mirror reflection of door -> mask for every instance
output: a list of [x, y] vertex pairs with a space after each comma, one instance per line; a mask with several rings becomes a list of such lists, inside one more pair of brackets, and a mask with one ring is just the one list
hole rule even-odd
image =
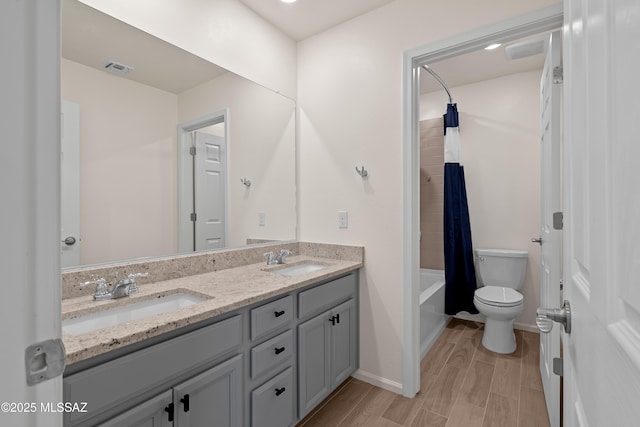
[[202, 131], [193, 131], [191, 136], [195, 153], [193, 157], [193, 213], [193, 251], [225, 248], [226, 214], [226, 142], [224, 137]]
[[80, 171], [79, 104], [63, 100], [61, 104], [61, 223], [61, 267], [68, 267], [80, 265], [80, 190], [79, 175]]
[[228, 240], [228, 202], [227, 198], [228, 170], [228, 144], [226, 112], [221, 112], [178, 126], [178, 139], [179, 143], [178, 156], [179, 165], [178, 176], [178, 191], [179, 209], [178, 240], [180, 253], [224, 248]]

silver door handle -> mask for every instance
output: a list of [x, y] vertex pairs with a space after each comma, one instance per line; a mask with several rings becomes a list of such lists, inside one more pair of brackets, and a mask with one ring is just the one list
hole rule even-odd
[[542, 237], [537, 237], [539, 238], [531, 238], [531, 242], [540, 244], [541, 246], [543, 241]]
[[70, 236], [66, 238], [61, 242], [64, 243], [68, 246], [71, 246], [75, 244], [76, 242], [76, 241], [75, 237], [71, 236]]
[[544, 333], [550, 332], [553, 326], [554, 321], [562, 324], [565, 331], [568, 335], [571, 331], [571, 309], [569, 301], [565, 300], [562, 309], [557, 309], [537, 308], [537, 314], [536, 323], [540, 331]]

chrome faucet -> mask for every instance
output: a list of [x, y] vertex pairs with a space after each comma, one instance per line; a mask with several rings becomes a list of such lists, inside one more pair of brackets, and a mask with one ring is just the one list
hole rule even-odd
[[262, 255], [265, 257], [266, 257], [266, 264], [269, 265], [273, 265], [278, 263], [277, 260], [272, 251], [270, 251]]
[[272, 251], [266, 253], [263, 255], [267, 258], [266, 261], [267, 265], [284, 264], [287, 256], [292, 255], [292, 252], [286, 249], [284, 249], [280, 251], [279, 255], [276, 256]]
[[148, 273], [134, 273], [130, 274], [125, 278], [117, 282], [115, 286], [119, 284], [123, 284], [129, 286], [128, 294], [130, 295], [138, 292], [138, 288], [136, 278], [141, 277], [148, 277]]
[[97, 285], [93, 296], [93, 299], [97, 301], [104, 300], [112, 298], [111, 293], [108, 288], [108, 284], [104, 278], [95, 278], [92, 280], [80, 283], [80, 286], [83, 287], [94, 284]]
[[138, 273], [130, 274], [125, 278], [117, 281], [117, 271], [115, 275], [116, 281], [110, 291], [109, 286], [104, 278], [99, 278], [80, 283], [81, 288], [95, 283], [96, 287], [93, 297], [93, 299], [97, 301], [121, 298], [138, 292], [136, 280], [137, 277], [147, 277], [149, 273]]
[[276, 263], [279, 264], [284, 264], [287, 256], [292, 255], [292, 252], [286, 249], [282, 249], [280, 253], [276, 258]]

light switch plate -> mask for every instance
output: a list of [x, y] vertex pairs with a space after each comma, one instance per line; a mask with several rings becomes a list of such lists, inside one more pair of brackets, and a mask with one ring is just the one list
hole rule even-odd
[[346, 211], [338, 211], [338, 227], [342, 229], [344, 229], [348, 228], [348, 212]]

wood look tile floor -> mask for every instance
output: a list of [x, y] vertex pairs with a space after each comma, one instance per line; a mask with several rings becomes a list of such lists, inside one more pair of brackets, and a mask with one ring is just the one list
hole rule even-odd
[[459, 427], [548, 427], [549, 423], [539, 370], [539, 334], [516, 330], [517, 350], [509, 355], [497, 354], [487, 350], [481, 344], [484, 324], [453, 319], [437, 340], [421, 362], [421, 390], [415, 398], [409, 399], [352, 378], [348, 380], [312, 413], [299, 423], [297, 427], [357, 427]]

